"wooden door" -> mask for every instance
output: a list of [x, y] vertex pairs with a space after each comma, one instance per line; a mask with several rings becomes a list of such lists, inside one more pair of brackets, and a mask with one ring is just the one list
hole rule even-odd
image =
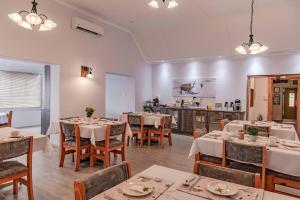
[[296, 105], [297, 99], [297, 88], [285, 88], [284, 97], [284, 113], [283, 118], [286, 119], [297, 119], [297, 109]]

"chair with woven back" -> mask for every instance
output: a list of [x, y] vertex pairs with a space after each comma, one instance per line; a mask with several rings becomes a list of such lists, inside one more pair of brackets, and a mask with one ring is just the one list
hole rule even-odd
[[[0, 142], [0, 185], [13, 181], [13, 193], [18, 195], [18, 187], [19, 183], [23, 184], [23, 185], [27, 186], [28, 196], [28, 200], [33, 200], [34, 198], [33, 192], [32, 175], [32, 157], [33, 141], [33, 137], [26, 137], [24, 138], [16, 139], [6, 142]], [[17, 161], [10, 160], [18, 157], [22, 156], [27, 154], [27, 164], [25, 165]], [[26, 179], [23, 178], [26, 177]]]
[[[137, 144], [139, 139], [140, 143], [140, 147], [142, 147], [144, 142], [144, 141], [148, 140], [148, 137], [146, 135], [148, 131], [147, 127], [144, 126], [144, 117], [141, 115], [132, 114], [128, 114], [128, 122], [130, 126], [132, 133], [132, 139], [136, 138], [135, 139], [135, 141]], [[127, 146], [129, 145], [129, 137], [128, 139]]]
[[170, 115], [163, 115], [161, 119], [160, 127], [156, 128], [153, 126], [151, 126], [148, 130], [148, 144], [150, 144], [152, 140], [153, 141], [157, 141], [160, 143], [160, 147], [163, 148], [164, 148], [164, 138], [168, 138], [169, 144], [171, 147], [172, 145], [172, 140], [171, 135], [172, 129], [171, 131], [172, 125], [172, 116]]
[[207, 177], [224, 181], [231, 182], [237, 184], [244, 185], [250, 187], [260, 188], [261, 185], [260, 180], [260, 174], [256, 173], [247, 172], [235, 169], [232, 169], [219, 166], [211, 164], [196, 162], [194, 168], [197, 169], [193, 172], [198, 175]]
[[269, 137], [270, 133], [270, 128], [271, 130], [270, 126], [262, 126], [249, 124], [245, 124], [243, 130], [244, 128], [245, 133], [248, 129], [249, 128], [254, 128], [258, 130], [258, 136]]
[[113, 155], [120, 154], [122, 158], [122, 161], [125, 161], [125, 145], [126, 127], [127, 123], [121, 123], [119, 124], [109, 125], [106, 127], [106, 131], [105, 140], [103, 141], [96, 141], [94, 146], [91, 147], [91, 166], [94, 166], [95, 160], [99, 159], [104, 161], [104, 165], [105, 167], [109, 167], [110, 163], [110, 153], [111, 153], [115, 154]]
[[248, 144], [238, 143], [231, 141], [223, 140], [222, 167], [226, 167], [236, 169], [243, 171], [254, 173], [259, 173], [261, 178], [261, 186], [263, 190], [265, 188], [266, 180], [266, 146], [256, 145], [252, 145]]
[[[90, 157], [91, 157], [90, 150], [91, 146], [91, 142], [90, 138], [81, 138], [80, 135], [80, 128], [78, 124], [75, 124], [61, 121], [60, 124], [61, 133], [60, 136], [60, 162], [59, 167], [63, 167], [66, 153], [67, 154], [72, 154], [76, 153], [75, 167], [75, 171], [79, 171], [80, 165], [80, 160]], [[73, 156], [73, 160], [74, 162], [74, 158]]]
[[7, 118], [7, 122], [5, 122], [2, 124], [0, 124], [0, 128], [8, 127], [12, 127], [12, 121], [13, 111], [10, 111], [6, 113]]
[[121, 164], [119, 164], [99, 171], [95, 173], [89, 177], [83, 180], [76, 180], [74, 183], [75, 200], [87, 200], [91, 199], [101, 193], [127, 180], [131, 177], [131, 170], [130, 166], [128, 162], [124, 162]]

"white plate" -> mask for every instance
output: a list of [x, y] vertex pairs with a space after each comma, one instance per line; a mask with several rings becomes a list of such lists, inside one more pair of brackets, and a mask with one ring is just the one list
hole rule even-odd
[[218, 182], [212, 182], [208, 184], [207, 185], [207, 190], [212, 193], [217, 195], [224, 196], [232, 196], [238, 193], [238, 190], [235, 188], [231, 187], [231, 186], [224, 183]]
[[[138, 197], [140, 197], [148, 195], [152, 193], [154, 189], [153, 188], [153, 187], [145, 185], [129, 184], [127, 185], [123, 188], [123, 194], [125, 194], [129, 196]], [[148, 190], [147, 191], [143, 191], [143, 188], [148, 188]]]
[[295, 143], [283, 141], [280, 142], [280, 143], [285, 146], [294, 148], [299, 147], [300, 147], [300, 145]]

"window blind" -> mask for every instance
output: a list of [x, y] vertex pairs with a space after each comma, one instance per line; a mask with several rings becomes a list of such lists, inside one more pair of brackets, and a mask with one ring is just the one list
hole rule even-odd
[[0, 108], [30, 108], [41, 107], [42, 95], [42, 90], [41, 92], [42, 85], [41, 74], [34, 74], [14, 72], [0, 71]]

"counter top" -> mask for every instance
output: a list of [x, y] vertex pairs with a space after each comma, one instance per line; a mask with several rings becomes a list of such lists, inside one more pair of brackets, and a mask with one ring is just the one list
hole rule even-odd
[[169, 106], [165, 107], [161, 106], [159, 107], [154, 107], [152, 108], [161, 109], [168, 109], [183, 110], [197, 110], [201, 111], [216, 112], [223, 112], [238, 113], [243, 113], [246, 111], [240, 111], [224, 110], [225, 109], [220, 110], [216, 109], [208, 110], [209, 109], [194, 106], [184, 107], [175, 107], [177, 106], [173, 107]]

